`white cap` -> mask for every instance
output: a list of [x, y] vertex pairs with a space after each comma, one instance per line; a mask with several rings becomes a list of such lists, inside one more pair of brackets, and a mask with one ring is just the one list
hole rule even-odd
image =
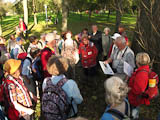
[[56, 35], [52, 33], [48, 33], [46, 36], [46, 42], [52, 42], [54, 40], [60, 39], [60, 36], [58, 35]]
[[121, 37], [121, 35], [117, 33], [115, 33], [111, 38], [115, 40], [119, 37]]
[[49, 42], [53, 41], [54, 40], [54, 36], [53, 33], [48, 33], [46, 36], [46, 41]]

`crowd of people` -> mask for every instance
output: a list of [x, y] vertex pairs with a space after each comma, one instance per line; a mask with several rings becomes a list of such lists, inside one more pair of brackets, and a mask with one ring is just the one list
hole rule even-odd
[[[120, 25], [117, 33], [112, 36], [110, 34], [110, 28], [106, 27], [103, 33], [99, 31], [97, 25], [93, 25], [91, 34], [86, 27], [78, 34], [74, 37], [71, 31], [67, 31], [59, 35], [55, 29], [52, 33], [43, 34], [40, 36], [40, 40], [38, 40], [37, 36], [29, 36], [29, 47], [24, 46], [26, 43], [22, 34], [27, 32], [27, 28], [20, 18], [21, 24], [16, 28], [18, 35], [10, 35], [10, 40], [6, 41], [3, 37], [0, 37], [0, 68], [1, 90], [0, 94], [1, 100], [0, 100], [2, 108], [6, 108], [2, 111], [5, 113], [9, 120], [29, 120], [34, 119], [34, 111], [36, 103], [40, 98], [41, 106], [41, 111], [45, 120], [85, 120], [85, 118], [76, 118], [78, 115], [78, 107], [76, 106], [83, 102], [83, 98], [76, 82], [75, 75], [75, 66], [80, 63], [86, 76], [94, 76], [99, 68], [99, 60], [104, 61], [104, 64], [110, 64], [115, 74], [106, 78], [107, 79], [104, 84], [106, 93], [105, 94], [107, 107], [100, 120], [107, 120], [138, 119], [139, 115], [139, 109], [142, 104], [149, 105], [151, 100], [158, 95], [158, 75], [150, 69], [150, 56], [146, 53], [138, 53], [136, 56], [128, 45], [128, 38], [123, 25]], [[124, 71], [124, 62], [127, 62], [136, 71], [129, 77]]]

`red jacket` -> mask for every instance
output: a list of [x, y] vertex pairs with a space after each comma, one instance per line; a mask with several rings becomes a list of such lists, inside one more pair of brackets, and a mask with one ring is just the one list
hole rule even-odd
[[79, 49], [79, 54], [81, 55], [81, 59], [82, 65], [84, 68], [88, 68], [96, 66], [96, 59], [98, 52], [97, 48], [95, 46], [91, 41], [89, 44], [89, 45], [86, 46], [82, 43], [80, 44]]
[[45, 77], [50, 77], [52, 76], [48, 73], [47, 68], [47, 63], [50, 57], [56, 53], [48, 47], [45, 47], [41, 52], [41, 58], [42, 68], [44, 72], [44, 77], [47, 78]]
[[[19, 26], [20, 30], [23, 29], [23, 32], [27, 30], [27, 27], [25, 23], [23, 21], [22, 25], [20, 21]], [[21, 29], [21, 27], [22, 27], [22, 28]]]
[[[131, 89], [129, 93], [128, 92], [128, 97], [129, 101], [132, 106], [136, 107], [142, 104], [144, 104], [149, 105], [150, 103], [149, 99], [145, 98], [140, 98], [139, 96], [144, 92], [145, 92], [146, 89], [149, 81], [149, 76], [147, 72], [145, 72], [148, 71], [149, 73], [149, 69], [150, 70], [148, 65], [144, 66], [142, 66], [137, 69], [133, 74], [129, 81], [129, 86]], [[147, 70], [145, 71], [142, 70]]]

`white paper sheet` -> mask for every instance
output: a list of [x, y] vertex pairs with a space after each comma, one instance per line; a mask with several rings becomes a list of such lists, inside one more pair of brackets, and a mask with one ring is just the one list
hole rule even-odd
[[134, 69], [133, 68], [131, 65], [124, 61], [124, 72], [127, 76], [131, 77], [132, 74]]
[[105, 64], [103, 61], [99, 61], [100, 67], [101, 65], [102, 71], [105, 73], [103, 74], [110, 75], [114, 75], [114, 73], [112, 69], [109, 64]]

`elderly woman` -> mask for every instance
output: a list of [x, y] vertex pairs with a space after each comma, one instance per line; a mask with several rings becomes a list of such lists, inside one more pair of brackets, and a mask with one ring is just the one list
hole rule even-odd
[[84, 28], [81, 33], [77, 34], [75, 37], [76, 41], [80, 44], [82, 41], [82, 39], [84, 35], [87, 36], [88, 36], [89, 32], [88, 34], [88, 29], [86, 28]]
[[115, 76], [117, 76], [121, 78], [122, 80], [126, 80], [127, 76], [124, 72], [124, 62], [128, 63], [132, 68], [135, 68], [135, 64], [134, 57], [135, 59], [134, 53], [130, 48], [130, 47], [126, 45], [126, 41], [124, 37], [120, 36], [121, 37], [117, 37], [115, 41], [115, 45], [117, 46], [111, 55], [110, 58], [109, 58], [104, 62], [107, 64], [112, 63], [112, 67], [115, 73]]
[[55, 49], [54, 49], [56, 46], [56, 40], [57, 36], [54, 36], [53, 33], [48, 33], [45, 38], [46, 40], [46, 45], [44, 49], [42, 49], [40, 57], [41, 57], [42, 68], [43, 70], [43, 74], [45, 78], [48, 77], [52, 76], [48, 73], [47, 68], [47, 63], [49, 59], [52, 55], [55, 55]]
[[150, 58], [148, 54], [146, 53], [138, 53], [136, 57], [136, 63], [138, 67], [138, 68], [132, 75], [132, 76], [129, 81], [129, 86], [131, 89], [128, 95], [128, 97], [129, 101], [133, 108], [139, 108], [137, 107], [143, 104], [148, 105], [150, 104], [149, 98], [148, 98], [144, 96], [142, 96], [142, 93], [145, 92], [146, 89], [148, 84], [149, 76], [148, 74], [150, 70], [149, 66], [150, 60]]
[[[5, 81], [6, 85], [5, 90], [5, 94], [7, 98], [6, 105], [8, 105], [8, 111], [7, 109], [8, 118], [11, 120], [19, 120], [19, 117], [23, 117], [26, 120], [30, 120], [31, 118], [31, 116], [34, 112], [34, 110], [30, 108], [32, 108], [32, 104], [31, 97], [33, 98], [33, 94], [30, 92], [28, 92], [28, 91], [24, 84], [24, 80], [21, 76], [21, 62], [20, 60], [10, 59], [6, 61], [4, 65], [4, 72], [5, 70], [7, 77], [6, 75]], [[19, 113], [19, 115], [16, 114], [16, 111], [20, 112]]]
[[13, 48], [14, 48], [16, 44], [16, 40], [15, 35], [11, 35], [10, 38], [10, 40], [8, 40], [7, 51], [10, 53]]
[[[68, 61], [67, 59], [61, 56], [52, 56], [49, 60], [47, 64], [47, 68], [48, 72], [53, 76], [49, 79], [51, 80], [51, 84], [56, 85], [58, 85], [63, 82], [65, 84], [62, 84], [62, 89], [65, 93], [66, 94], [68, 103], [69, 103], [73, 106], [72, 107], [68, 116], [68, 117], [72, 117], [76, 115], [78, 111], [77, 105], [82, 103], [83, 99], [80, 93], [78, 86], [74, 80], [68, 79], [66, 78], [65, 74], [67, 71], [69, 66]], [[46, 120], [57, 120], [63, 116], [59, 115], [61, 116], [55, 116], [52, 113], [50, 117], [50, 114], [45, 114], [45, 117], [49, 119]], [[47, 87], [48, 87], [48, 79], [46, 78], [43, 83], [42, 88], [44, 92]], [[51, 110], [54, 108], [50, 109]], [[61, 119], [60, 120], [64, 120], [62, 119]], [[60, 112], [62, 111], [60, 111], [58, 110]], [[42, 107], [43, 109], [43, 106]], [[57, 110], [56, 108], [55, 109]], [[54, 116], [54, 119], [53, 118]]]
[[112, 44], [112, 40], [109, 34], [111, 30], [109, 30], [111, 29], [107, 27], [104, 29], [104, 33], [102, 35], [102, 41], [103, 55], [105, 60], [108, 56], [110, 48]]
[[79, 60], [78, 47], [76, 42], [72, 39], [72, 35], [71, 31], [67, 31], [69, 32], [66, 32], [65, 37], [66, 38], [63, 43], [62, 46], [62, 51], [61, 55], [64, 57], [68, 58], [70, 62], [71, 65], [73, 65], [77, 64]]
[[125, 115], [129, 117], [130, 113], [130, 109], [128, 101], [125, 99], [127, 95], [129, 89], [126, 83], [122, 82], [124, 81], [117, 77], [110, 77], [112, 78], [107, 79], [104, 84], [105, 89], [106, 93], [106, 101], [108, 105], [105, 112], [102, 117], [101, 120], [118, 120], [120, 119], [120, 115], [118, 114], [122, 114], [121, 118], [122, 116], [124, 117]]
[[89, 41], [87, 36], [82, 38], [82, 42], [80, 44], [79, 49], [79, 53], [81, 57], [81, 61], [84, 71], [84, 72], [86, 76], [90, 75], [93, 76], [96, 72], [96, 68], [97, 62], [96, 62], [98, 51], [94, 44], [94, 43]]

